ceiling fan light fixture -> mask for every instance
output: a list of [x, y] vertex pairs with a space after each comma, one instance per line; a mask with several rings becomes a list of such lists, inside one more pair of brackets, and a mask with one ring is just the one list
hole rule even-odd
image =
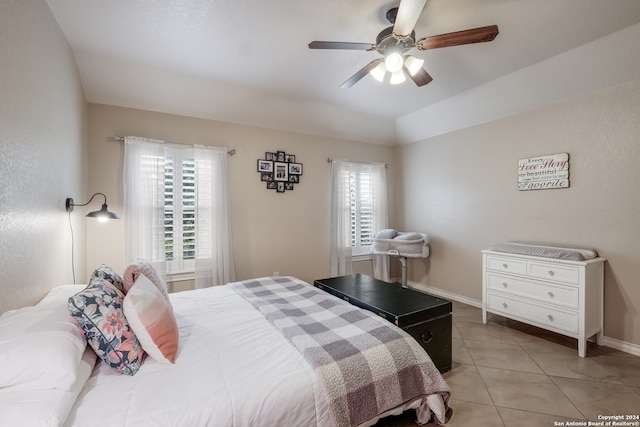
[[393, 52], [386, 56], [384, 63], [387, 70], [392, 73], [395, 73], [401, 70], [403, 66], [404, 60], [403, 56], [397, 52]]
[[411, 76], [415, 76], [420, 70], [423, 67], [424, 61], [423, 59], [418, 59], [410, 55], [407, 55], [404, 64], [408, 70]]
[[387, 70], [384, 62], [380, 62], [377, 66], [372, 69], [371, 69], [369, 73], [379, 82], [383, 82], [385, 75]]
[[311, 49], [337, 49], [375, 51], [383, 56], [370, 62], [360, 69], [339, 87], [343, 88], [350, 88], [369, 73], [378, 81], [383, 82], [387, 71], [391, 73], [390, 84], [401, 84], [408, 76], [419, 88], [434, 80], [424, 67], [424, 60], [416, 58], [405, 53], [414, 48], [421, 51], [493, 41], [499, 33], [498, 25], [492, 25], [447, 33], [416, 39], [415, 26], [423, 10], [427, 0], [399, 0], [399, 5], [388, 10], [386, 16], [387, 20], [393, 25], [380, 31], [374, 44], [368, 43], [313, 41], [307, 45]]
[[403, 83], [406, 79], [406, 78], [402, 70], [399, 70], [392, 73], [390, 81], [391, 84], [398, 84]]

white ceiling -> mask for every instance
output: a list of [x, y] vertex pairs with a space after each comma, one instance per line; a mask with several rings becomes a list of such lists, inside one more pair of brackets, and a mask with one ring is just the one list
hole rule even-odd
[[[75, 54], [87, 101], [274, 128], [383, 143], [409, 142], [429, 135], [432, 130], [399, 129], [420, 118], [419, 111], [429, 111], [485, 87], [520, 73], [530, 79], [518, 84], [535, 83], [540, 64], [550, 64], [559, 56], [600, 39], [620, 42], [608, 36], [640, 22], [640, 0], [428, 0], [415, 29], [418, 38], [497, 23], [501, 34], [492, 42], [425, 51], [412, 50], [412, 54], [425, 60], [425, 67], [434, 80], [420, 89], [409, 80], [400, 85], [380, 84], [368, 75], [350, 89], [340, 89], [339, 85], [371, 60], [380, 56], [377, 52], [337, 50], [309, 50], [307, 44], [314, 40], [374, 43], [377, 34], [389, 25], [385, 12], [399, 1], [337, 0], [46, 0]], [[539, 87], [527, 97], [556, 100], [558, 86], [566, 86], [566, 82], [584, 80], [584, 87], [600, 87], [587, 62], [584, 70], [573, 70], [570, 76], [545, 75], [545, 87]], [[625, 36], [625, 50], [639, 51], [637, 37], [631, 44]], [[510, 96], [503, 91], [499, 98]]]

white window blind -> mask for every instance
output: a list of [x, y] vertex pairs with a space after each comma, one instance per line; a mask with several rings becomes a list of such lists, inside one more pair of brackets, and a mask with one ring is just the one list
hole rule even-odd
[[335, 158], [332, 162], [331, 183], [331, 210], [330, 259], [331, 274], [335, 276], [352, 274], [353, 270], [352, 265], [353, 257], [360, 256], [373, 257], [374, 273], [378, 279], [388, 280], [388, 270], [385, 262], [381, 263], [378, 256], [372, 256], [371, 251], [375, 233], [388, 227], [386, 190], [387, 186], [385, 165], [377, 163], [370, 164], [351, 162]]
[[351, 228], [351, 246], [353, 255], [361, 255], [370, 253], [370, 249], [373, 242], [374, 228], [374, 196], [375, 187], [371, 167], [370, 165], [362, 164], [351, 164], [349, 175], [349, 190], [350, 206]]
[[127, 239], [125, 255], [128, 259], [142, 258], [152, 263], [162, 277], [166, 277], [166, 273], [172, 273], [172, 279], [185, 278], [194, 278], [196, 288], [225, 284], [235, 280], [233, 256], [231, 244], [227, 171], [227, 148], [166, 144], [161, 141], [135, 137], [125, 137], [125, 163], [124, 172]]
[[165, 158], [164, 195], [164, 215], [165, 257], [167, 261], [167, 273], [194, 271], [194, 266], [196, 242], [196, 232], [195, 228], [196, 220], [195, 208], [196, 204], [195, 173], [195, 164], [193, 158], [183, 157], [181, 152], [176, 150]]

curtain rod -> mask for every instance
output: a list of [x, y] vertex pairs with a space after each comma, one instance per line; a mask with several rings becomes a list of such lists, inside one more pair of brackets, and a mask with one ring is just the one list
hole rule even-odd
[[[376, 164], [375, 162], [360, 162], [358, 161], [344, 160], [351, 163], [361, 164], [365, 164], [369, 165]], [[328, 163], [332, 163], [333, 162], [333, 158], [330, 157], [326, 159]], [[389, 164], [388, 163], [384, 163], [385, 168], [389, 168]], [[381, 163], [376, 163], [379, 164]]]
[[[121, 136], [115, 136], [112, 138], [108, 138], [108, 141], [119, 142], [123, 142], [125, 141], [125, 137]], [[236, 154], [236, 149], [232, 149], [227, 151], [228, 155], [232, 156]], [[190, 146], [189, 144], [175, 143], [168, 143], [166, 144], [173, 145], [177, 145]]]

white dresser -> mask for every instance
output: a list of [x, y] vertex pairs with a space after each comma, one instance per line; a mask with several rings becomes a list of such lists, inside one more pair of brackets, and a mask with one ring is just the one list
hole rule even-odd
[[584, 261], [573, 261], [483, 250], [483, 324], [487, 322], [487, 312], [496, 314], [578, 339], [578, 355], [585, 358], [586, 350], [586, 340], [595, 334], [598, 346], [603, 344], [603, 287], [605, 258], [595, 258]]

